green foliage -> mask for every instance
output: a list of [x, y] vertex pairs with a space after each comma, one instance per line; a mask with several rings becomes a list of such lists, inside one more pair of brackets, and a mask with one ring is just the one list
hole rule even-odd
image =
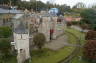
[[73, 24], [71, 22], [67, 22], [67, 27], [69, 27]]
[[70, 12], [71, 10], [70, 6], [68, 6], [65, 4], [58, 7], [62, 12]]
[[72, 25], [77, 25], [81, 22], [77, 21], [72, 21], [72, 23], [71, 21]]
[[96, 11], [93, 9], [87, 9], [81, 13], [82, 21], [83, 21], [88, 24], [90, 24], [90, 26], [93, 30], [96, 26]]
[[16, 63], [16, 57], [11, 54], [11, 48], [10, 39], [8, 38], [0, 38], [0, 63]]
[[29, 10], [33, 9], [35, 11], [39, 11], [46, 7], [46, 6], [43, 2], [39, 1], [33, 2], [27, 2], [23, 1], [25, 2], [20, 2], [16, 5], [21, 9], [25, 9], [25, 8]]
[[12, 31], [10, 27], [0, 27], [0, 38], [7, 38], [11, 36], [12, 35]]
[[11, 1], [12, 5], [16, 5], [19, 1], [20, 3], [20, 0], [0, 0], [0, 4], [9, 4]]
[[6, 38], [1, 38], [0, 41], [0, 51], [2, 49], [3, 50], [11, 47], [10, 44], [10, 39]]
[[84, 54], [83, 52], [85, 58], [90, 60], [90, 63], [96, 63], [96, 61], [94, 61], [96, 58], [95, 54], [96, 56], [95, 50], [96, 52], [96, 46], [95, 48], [96, 44], [96, 40], [87, 40], [87, 42], [84, 46], [83, 50]]
[[86, 6], [84, 3], [80, 2], [78, 3], [74, 6], [72, 7], [75, 8], [85, 8]]
[[96, 31], [91, 31], [87, 32], [85, 39], [88, 40], [96, 40]]
[[33, 41], [36, 46], [37, 46], [40, 50], [45, 43], [46, 41], [45, 35], [44, 37], [44, 34], [41, 33], [37, 33], [33, 38]]
[[0, 38], [0, 55], [1, 53], [0, 57], [1, 55], [0, 59], [2, 56], [2, 59], [6, 59], [7, 58], [11, 55], [10, 50], [11, 50], [10, 39], [6, 38], [2, 38], [1, 40]]

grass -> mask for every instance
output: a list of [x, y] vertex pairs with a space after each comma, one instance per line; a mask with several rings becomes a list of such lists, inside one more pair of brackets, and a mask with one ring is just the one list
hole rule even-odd
[[17, 61], [16, 57], [14, 57], [12, 58], [5, 63], [17, 63]]
[[[15, 56], [13, 57], [10, 58], [10, 57], [5, 60], [3, 60], [3, 63], [17, 63], [17, 60]], [[0, 61], [2, 61], [1, 59]]]
[[[74, 52], [75, 47], [67, 46], [65, 46], [65, 47], [57, 51], [53, 51], [48, 49], [43, 49], [44, 52], [41, 53], [35, 50], [36, 51], [32, 51], [32, 63], [57, 63], [65, 58], [72, 53], [73, 50]], [[69, 37], [68, 40], [69, 43], [76, 44], [77, 43], [76, 39], [77, 41], [76, 37], [75, 37], [72, 35], [66, 32], [66, 33], [68, 36]], [[66, 30], [73, 33], [76, 32], [77, 33], [76, 29], [75, 31], [72, 29], [68, 29]], [[79, 31], [78, 33], [80, 33]]]
[[[71, 63], [90, 63], [87, 61], [83, 58], [82, 59], [83, 54], [82, 53], [82, 48], [76, 57], [72, 59]], [[80, 58], [81, 56], [81, 60]]]
[[79, 31], [71, 28], [67, 28], [66, 31], [73, 33], [74, 35], [80, 39], [80, 44], [83, 45], [85, 44], [85, 41], [84, 36], [85, 38], [85, 33]]
[[[45, 48], [43, 53], [38, 52], [37, 54], [36, 54], [32, 56], [32, 63], [56, 63], [63, 59], [69, 55], [70, 55], [70, 53], [75, 49], [72, 47], [67, 47], [67, 46], [57, 51], [47, 50]], [[36, 51], [34, 52], [36, 53]]]
[[[84, 38], [85, 37], [85, 33], [83, 33], [77, 30], [73, 29], [69, 28], [71, 29], [67, 29], [68, 31], [75, 34], [76, 36], [80, 38], [80, 44], [83, 46], [86, 42]], [[72, 59], [71, 63], [89, 63], [89, 62], [82, 58], [83, 54], [82, 55], [82, 51], [83, 53], [82, 48], [80, 48], [80, 51], [76, 57]], [[81, 57], [81, 60], [80, 58]]]

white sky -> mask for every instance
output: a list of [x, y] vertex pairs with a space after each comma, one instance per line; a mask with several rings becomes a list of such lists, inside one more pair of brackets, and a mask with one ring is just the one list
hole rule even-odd
[[46, 3], [48, 1], [58, 4], [63, 5], [61, 4], [66, 4], [71, 6], [71, 7], [75, 5], [76, 3], [81, 2], [85, 3], [87, 6], [91, 5], [96, 4], [96, 0], [40, 0]]

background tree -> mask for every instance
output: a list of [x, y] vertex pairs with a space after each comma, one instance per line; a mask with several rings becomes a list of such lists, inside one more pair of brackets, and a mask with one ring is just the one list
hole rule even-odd
[[0, 38], [7, 38], [11, 36], [12, 35], [12, 31], [10, 27], [7, 27], [3, 26], [5, 27], [0, 27]]
[[96, 26], [96, 11], [93, 9], [87, 9], [85, 10], [81, 13], [82, 21], [84, 21], [84, 23], [89, 24], [90, 27], [95, 30]]
[[3, 39], [0, 39], [0, 57], [3, 61], [4, 60], [10, 56], [11, 54], [11, 50], [10, 39], [6, 38], [8, 39], [5, 38], [1, 38]]
[[79, 13], [80, 13], [86, 9], [86, 5], [84, 3], [80, 2], [78, 3], [72, 7], [72, 12]]
[[70, 28], [72, 24], [71, 22], [67, 22], [67, 27], [69, 27]]
[[46, 39], [44, 35], [45, 34], [39, 33], [38, 33], [33, 37], [33, 41], [34, 43], [37, 47], [37, 48], [41, 50], [46, 41]]
[[89, 63], [96, 63], [96, 61], [93, 60], [96, 60], [96, 40], [87, 40], [87, 42], [84, 46], [83, 52], [84, 50], [84, 56], [85, 58], [90, 60], [91, 62]]
[[85, 37], [86, 40], [96, 40], [96, 31], [91, 31], [93, 30], [89, 31], [88, 31]]
[[9, 5], [11, 3], [13, 5], [17, 5], [19, 1], [20, 2], [22, 0], [0, 0], [0, 4], [5, 4]]
[[63, 12], [70, 12], [71, 10], [70, 6], [68, 6], [65, 4], [60, 6], [59, 5], [59, 9]]
[[84, 3], [80, 2], [78, 3], [77, 4], [72, 7], [74, 8], [85, 8], [86, 6]]

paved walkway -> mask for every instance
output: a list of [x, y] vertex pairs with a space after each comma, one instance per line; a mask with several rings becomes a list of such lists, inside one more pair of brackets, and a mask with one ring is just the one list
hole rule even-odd
[[51, 42], [45, 44], [45, 48], [48, 48], [52, 50], [60, 50], [58, 49], [63, 48], [67, 43], [68, 45], [67, 39], [69, 38], [65, 35], [64, 35], [60, 37], [59, 36], [56, 40], [52, 40]]
[[78, 26], [73, 26], [75, 25], [71, 26], [71, 28], [73, 28], [79, 31], [88, 32], [90, 30], [84, 29], [86, 30], [82, 30], [82, 28]]

